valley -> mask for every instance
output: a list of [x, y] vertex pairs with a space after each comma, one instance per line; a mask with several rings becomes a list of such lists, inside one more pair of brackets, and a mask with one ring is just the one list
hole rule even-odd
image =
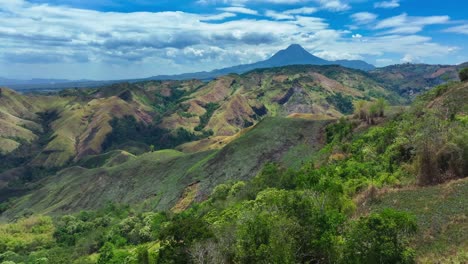
[[[459, 81], [456, 67], [413, 65], [400, 65], [374, 69], [369, 72], [336, 66], [291, 65], [277, 68], [256, 69], [243, 74], [227, 74], [210, 81], [190, 80], [170, 80], [117, 83], [97, 88], [65, 89], [55, 93], [22, 93], [6, 88], [0, 89], [0, 148], [2, 163], [0, 170], [0, 252], [0, 260], [31, 262], [44, 257], [51, 263], [102, 263], [144, 263], [188, 262], [198, 253], [210, 264], [221, 261], [256, 262], [266, 258], [273, 263], [303, 262], [322, 259], [333, 262], [347, 263], [347, 258], [359, 263], [372, 263], [373, 254], [357, 255], [353, 253], [362, 246], [355, 239], [363, 240], [362, 230], [396, 225], [395, 235], [402, 238], [387, 256], [408, 264], [407, 259], [423, 263], [442, 261], [464, 261], [466, 257], [466, 231], [466, 211], [464, 205], [468, 147], [466, 123], [468, 83]], [[279, 250], [276, 239], [284, 240], [292, 248]], [[447, 203], [452, 209], [441, 215], [436, 211]], [[369, 239], [383, 239], [383, 232], [365, 236]], [[385, 226], [371, 227], [376, 218]], [[18, 238], [12, 230], [21, 230]]]

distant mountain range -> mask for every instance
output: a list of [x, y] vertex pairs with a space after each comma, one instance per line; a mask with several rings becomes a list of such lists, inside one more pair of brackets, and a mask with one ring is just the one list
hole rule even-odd
[[160, 75], [148, 78], [148, 80], [177, 80], [198, 79], [205, 80], [214, 78], [231, 73], [241, 74], [256, 69], [278, 67], [292, 65], [339, 65], [344, 67], [367, 71], [375, 69], [375, 66], [360, 60], [348, 60], [328, 61], [313, 55], [307, 51], [301, 46], [298, 44], [292, 44], [287, 48], [276, 53], [269, 59], [250, 64], [245, 64], [221, 69], [217, 69], [209, 72], [200, 72], [172, 75]]
[[49, 79], [42, 79], [20, 80], [8, 79], [0, 78], [0, 86], [7, 86], [11, 88], [19, 90], [50, 89], [56, 89], [74, 87], [85, 87], [102, 86], [125, 81], [130, 82], [149, 80], [187, 80], [191, 79], [210, 80], [220, 76], [232, 73], [242, 74], [255, 69], [262, 68], [268, 68], [292, 65], [340, 65], [345, 67], [367, 71], [375, 69], [375, 66], [360, 60], [346, 60], [328, 61], [313, 55], [307, 51], [301, 46], [297, 44], [292, 44], [287, 48], [276, 53], [269, 59], [250, 64], [246, 64], [225, 68], [215, 70], [207, 72], [206, 71], [173, 75], [161, 75], [140, 79], [113, 80], [105, 81], [79, 80]]

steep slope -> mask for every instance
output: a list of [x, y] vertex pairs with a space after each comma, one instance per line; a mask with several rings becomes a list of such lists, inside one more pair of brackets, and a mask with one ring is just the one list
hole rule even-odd
[[[250, 126], [255, 124], [265, 116], [277, 116], [284, 117], [292, 115], [307, 114], [336, 118], [353, 111], [353, 102], [357, 100], [373, 100], [382, 96], [394, 104], [404, 101], [374, 81], [363, 72], [336, 66], [306, 66], [302, 65], [254, 71], [241, 75], [226, 75], [207, 83], [195, 80], [185, 81], [153, 81], [115, 84], [97, 89], [65, 90], [56, 95], [44, 96], [34, 96], [22, 95], [4, 89], [0, 113], [3, 117], [0, 126], [4, 132], [0, 140], [3, 152], [9, 152], [19, 147], [21, 142], [32, 142], [41, 137], [40, 153], [28, 164], [34, 166], [61, 167], [86, 156], [100, 154], [103, 150], [103, 145], [113, 131], [112, 122], [123, 118], [132, 117], [143, 127], [157, 127], [168, 132], [159, 131], [162, 137], [169, 133], [176, 135], [180, 129], [184, 129], [178, 138], [184, 138], [181, 143], [212, 134], [224, 137], [231, 136]], [[289, 52], [274, 56], [273, 61], [287, 61]], [[144, 149], [159, 144], [146, 140]], [[43, 113], [50, 119], [47, 124], [43, 124]], [[291, 48], [302, 57], [299, 46]]]
[[45, 130], [42, 123], [44, 118], [39, 114], [54, 108], [60, 108], [67, 104], [68, 100], [61, 98], [57, 98], [45, 96], [32, 96], [22, 95], [12, 90], [5, 88], [0, 88], [0, 143], [0, 153], [8, 153], [13, 151], [19, 147], [22, 143], [30, 143], [38, 138], [40, 134]]
[[[10, 209], [1, 215], [5, 218], [13, 217], [28, 209], [36, 213], [54, 213], [74, 212], [84, 209], [94, 209], [101, 208], [109, 201], [147, 206], [149, 208], [168, 209], [174, 206], [186, 187], [196, 182], [200, 186], [195, 196], [196, 200], [204, 199], [210, 192], [213, 187], [226, 181], [243, 180], [250, 179], [268, 162], [277, 161], [289, 166], [299, 166], [302, 160], [309, 158], [322, 145], [321, 130], [330, 121], [318, 121], [298, 119], [278, 118], [267, 118], [243, 135], [233, 141], [220, 150], [214, 150], [188, 154], [172, 150], [165, 150], [147, 153], [130, 159], [123, 159], [121, 163], [108, 163], [116, 156], [100, 157], [99, 164], [109, 164], [96, 168], [72, 167], [61, 171], [54, 176], [45, 179], [38, 183], [39, 188], [17, 200]], [[95, 163], [87, 160], [87, 164]]]
[[257, 122], [264, 116], [288, 116], [292, 114], [310, 114], [326, 116], [333, 119], [353, 112], [353, 102], [357, 100], [374, 100], [381, 97], [386, 99], [392, 103], [402, 103], [404, 99], [385, 89], [361, 71], [353, 70], [337, 66], [309, 66], [301, 65], [259, 70], [254, 71], [241, 75], [229, 75], [218, 78], [201, 87], [186, 100], [180, 103], [185, 106], [185, 111], [178, 111], [163, 120], [161, 126], [165, 128], [172, 129], [183, 127], [189, 130], [212, 130], [215, 136], [231, 136], [245, 128]]

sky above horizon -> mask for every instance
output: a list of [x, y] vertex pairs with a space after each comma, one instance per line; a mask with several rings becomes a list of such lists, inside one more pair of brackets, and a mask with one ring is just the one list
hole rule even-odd
[[16, 79], [43, 78], [68, 79], [92, 79], [96, 80], [140, 78], [163, 74], [174, 74], [210, 70], [259, 61], [266, 59], [276, 52], [294, 43], [300, 44], [311, 53], [327, 60], [348, 59], [358, 59], [379, 66], [403, 63], [458, 64], [468, 61], [468, 2], [457, 0], [386, 0], [382, 1], [358, 0], [191, 0], [133, 0], [0, 0], [0, 77]]

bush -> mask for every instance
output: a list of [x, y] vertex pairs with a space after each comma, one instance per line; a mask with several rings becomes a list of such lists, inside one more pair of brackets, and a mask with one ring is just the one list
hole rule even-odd
[[414, 263], [414, 251], [409, 246], [409, 237], [416, 232], [416, 219], [407, 213], [395, 211], [391, 209], [387, 209], [380, 213], [374, 213], [367, 217], [362, 217], [353, 223], [346, 237], [346, 242], [344, 255], [345, 259], [344, 263]]
[[468, 81], [468, 66], [467, 68], [463, 68], [459, 73], [459, 77], [462, 82], [464, 82]]

